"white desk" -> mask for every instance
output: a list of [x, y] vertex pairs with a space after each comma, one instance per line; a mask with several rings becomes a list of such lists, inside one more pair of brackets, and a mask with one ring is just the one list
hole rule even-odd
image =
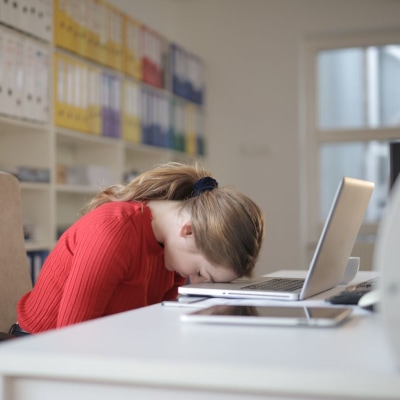
[[338, 328], [250, 327], [189, 324], [180, 322], [179, 315], [189, 309], [168, 308], [156, 305], [84, 323], [53, 332], [11, 341], [0, 345], [0, 398], [4, 400], [25, 399], [40, 400], [161, 399], [186, 400], [211, 399], [338, 399], [400, 399], [400, 372], [397, 368], [380, 322], [380, 314], [364, 311], [356, 312], [352, 319]]

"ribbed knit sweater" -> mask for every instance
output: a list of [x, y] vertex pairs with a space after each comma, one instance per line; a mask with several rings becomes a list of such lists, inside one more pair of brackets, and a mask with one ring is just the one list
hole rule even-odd
[[21, 298], [17, 306], [18, 322], [22, 328], [31, 333], [36, 333], [157, 303], [163, 300], [176, 298], [177, 287], [185, 283], [185, 279], [177, 274], [166, 269], [164, 263], [164, 250], [156, 240], [151, 226], [152, 212], [146, 205], [136, 202], [108, 202], [84, 215], [63, 234], [46, 260], [33, 289]]

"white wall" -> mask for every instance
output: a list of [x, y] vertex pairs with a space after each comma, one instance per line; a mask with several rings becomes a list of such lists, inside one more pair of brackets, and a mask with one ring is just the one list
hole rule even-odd
[[299, 89], [301, 77], [300, 59], [301, 43], [309, 36], [400, 28], [400, 1], [394, 0], [112, 0], [113, 4], [191, 50], [203, 57], [206, 64], [207, 94], [206, 130], [208, 143], [208, 164], [220, 179], [221, 183], [233, 184], [256, 200], [266, 213], [267, 231], [266, 242], [257, 272], [266, 272], [282, 268], [306, 268], [305, 249], [301, 249], [300, 202], [300, 155], [301, 106], [304, 101]]

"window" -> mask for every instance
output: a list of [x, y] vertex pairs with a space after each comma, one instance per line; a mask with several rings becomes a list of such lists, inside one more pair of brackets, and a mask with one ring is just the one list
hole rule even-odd
[[312, 40], [306, 44], [306, 139], [305, 158], [308, 162], [305, 173], [307, 192], [303, 197], [303, 208], [307, 217], [308, 244], [315, 240], [326, 217], [340, 179], [345, 175], [375, 181], [375, 188], [359, 239], [363, 241], [363, 233], [368, 233], [368, 241], [375, 235], [380, 218], [387, 202], [389, 191], [389, 141], [400, 139], [400, 32], [388, 34], [332, 37]]

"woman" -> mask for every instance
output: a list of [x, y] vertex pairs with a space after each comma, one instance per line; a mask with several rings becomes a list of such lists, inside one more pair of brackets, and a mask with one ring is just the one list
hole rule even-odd
[[195, 282], [205, 281], [226, 282], [242, 276], [250, 276], [255, 265], [263, 241], [264, 223], [262, 212], [254, 202], [243, 194], [231, 188], [219, 188], [216, 180], [201, 166], [176, 163], [167, 163], [142, 174], [126, 185], [115, 185], [105, 189], [90, 201], [84, 215], [63, 234], [45, 262], [33, 290], [22, 297], [17, 306], [19, 328], [32, 334], [173, 299], [177, 296], [177, 288], [188, 280]]

